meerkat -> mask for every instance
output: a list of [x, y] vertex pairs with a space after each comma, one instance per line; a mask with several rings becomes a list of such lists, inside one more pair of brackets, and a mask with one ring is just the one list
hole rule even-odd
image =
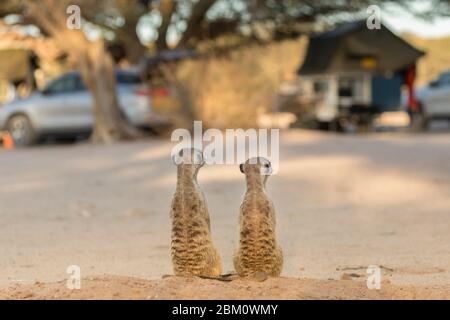
[[213, 244], [210, 226], [210, 219], [206, 202], [203, 194], [197, 182], [197, 175], [199, 170], [204, 164], [202, 153], [196, 149], [184, 149], [172, 158], [177, 167], [177, 184], [175, 193], [173, 197], [171, 208], [172, 229], [171, 234], [171, 251], [174, 273], [178, 276], [219, 277], [222, 272], [221, 259], [216, 249]]
[[240, 215], [239, 219], [240, 233], [239, 246], [234, 257], [234, 264], [237, 274], [242, 277], [246, 277], [264, 274], [275, 277], [280, 275], [283, 264], [283, 256], [281, 247], [277, 243], [275, 230], [276, 226], [275, 210], [272, 202], [267, 195], [265, 191], [266, 182], [272, 171], [270, 161], [262, 157], [248, 159], [245, 163], [240, 165], [241, 172], [245, 174], [247, 189], [240, 207]]

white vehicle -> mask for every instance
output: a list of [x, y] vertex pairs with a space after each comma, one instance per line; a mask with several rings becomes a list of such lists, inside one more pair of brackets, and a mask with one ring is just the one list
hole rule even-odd
[[[24, 146], [34, 144], [44, 137], [51, 136], [71, 138], [89, 135], [92, 130], [94, 119], [92, 108], [92, 97], [81, 81], [81, 75], [77, 72], [69, 72], [52, 81], [43, 91], [31, 94], [28, 98], [15, 100], [0, 108], [0, 130], [9, 131], [16, 145]], [[125, 117], [132, 125], [142, 128], [153, 128], [161, 123], [161, 120], [153, 110], [147, 86], [143, 83], [137, 72], [130, 70], [116, 70], [117, 91], [120, 107]]]
[[430, 121], [437, 119], [445, 119], [450, 121], [450, 71], [447, 71], [438, 76], [439, 77], [426, 86], [418, 90], [416, 96], [419, 103], [420, 109], [423, 119], [423, 126], [426, 130]]

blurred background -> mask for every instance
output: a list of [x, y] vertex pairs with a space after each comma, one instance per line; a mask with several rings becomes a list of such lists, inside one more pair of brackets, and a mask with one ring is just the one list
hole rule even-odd
[[[49, 138], [72, 140], [89, 137], [94, 141], [103, 142], [134, 138], [145, 132], [165, 134], [175, 127], [189, 127], [193, 119], [202, 119], [206, 127], [224, 128], [247, 127], [299, 127], [346, 132], [363, 132], [410, 126], [415, 130], [426, 130], [432, 121], [449, 119], [450, 22], [448, 1], [429, 0], [419, 1], [244, 1], [235, 0], [162, 1], [116, 0], [94, 1], [38, 1], [6, 0], [0, 6], [0, 125], [5, 132], [9, 132], [15, 145], [32, 145]], [[369, 29], [369, 23], [379, 22], [381, 26]]]
[[[0, 287], [23, 283], [34, 285], [24, 297], [32, 297], [43, 288], [38, 282], [66, 280], [67, 265], [79, 265], [83, 276], [108, 275], [98, 283], [101, 292], [110, 293], [104, 282], [113, 283], [118, 275], [154, 279], [171, 272], [169, 207], [176, 183], [176, 169], [169, 158], [174, 143], [168, 139], [174, 128], [191, 128], [194, 120], [203, 120], [203, 128], [280, 128], [280, 171], [268, 180], [267, 191], [276, 206], [279, 239], [285, 255], [284, 276], [321, 280], [310, 285], [320, 298], [350, 297], [330, 294], [330, 287], [341, 291], [342, 281], [355, 280], [362, 285], [351, 294], [365, 294], [366, 267], [377, 264], [382, 270], [383, 279], [408, 288], [394, 291], [406, 297], [417, 298], [412, 286], [445, 287], [441, 292], [448, 298], [450, 279], [450, 212], [450, 1], [314, 0], [152, 0], [1, 0], [0, 11]], [[233, 271], [232, 254], [237, 245], [239, 207], [246, 184], [237, 164], [206, 166], [199, 172], [199, 183], [207, 198], [214, 241], [222, 255], [225, 271]], [[299, 286], [287, 290], [281, 283], [278, 290], [290, 298], [301, 298]], [[180, 288], [167, 289], [162, 279], [161, 290], [147, 294], [175, 296]], [[203, 282], [190, 292], [221, 295], [214, 285], [209, 292]], [[52, 299], [69, 293], [63, 290], [42, 292]], [[95, 298], [99, 291], [89, 290], [82, 293]], [[14, 291], [3, 291], [3, 296], [14, 297]], [[254, 290], [256, 299], [260, 293], [273, 290]]]

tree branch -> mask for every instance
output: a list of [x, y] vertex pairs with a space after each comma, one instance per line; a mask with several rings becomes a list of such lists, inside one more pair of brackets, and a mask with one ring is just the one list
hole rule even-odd
[[171, 22], [172, 16], [176, 9], [175, 1], [171, 0], [161, 0], [159, 8], [162, 18], [162, 22], [159, 28], [158, 33], [158, 37], [156, 43], [158, 50], [162, 50], [168, 47], [166, 38], [167, 36], [167, 32]]
[[214, 0], [199, 0], [194, 6], [190, 17], [187, 23], [187, 27], [180, 40], [177, 47], [182, 47], [186, 46], [190, 39], [197, 37], [199, 32], [201, 29], [201, 24], [205, 18], [207, 12], [212, 6], [216, 1]]

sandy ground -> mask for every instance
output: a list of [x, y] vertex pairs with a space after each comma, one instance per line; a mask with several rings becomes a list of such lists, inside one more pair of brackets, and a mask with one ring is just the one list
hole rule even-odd
[[[277, 208], [278, 235], [285, 254], [284, 278], [257, 283], [238, 280], [228, 283], [196, 279], [160, 278], [171, 273], [169, 249], [170, 237], [169, 205], [175, 182], [175, 170], [169, 158], [172, 143], [155, 140], [109, 146], [78, 145], [41, 147], [0, 153], [0, 289], [0, 298], [209, 298], [407, 298], [450, 297], [450, 140], [448, 132], [429, 134], [383, 133], [361, 136], [341, 136], [302, 131], [288, 131], [281, 135], [280, 173], [268, 180], [268, 191]], [[237, 223], [239, 206], [244, 189], [244, 179], [237, 166], [212, 166], [201, 169], [199, 180], [209, 204], [214, 240], [222, 255], [225, 271], [232, 271], [232, 256], [237, 240]], [[81, 291], [64, 290], [68, 265], [79, 265], [83, 279]], [[367, 290], [365, 285], [366, 269], [369, 265], [382, 266], [382, 290]]]
[[247, 280], [237, 280], [230, 282], [224, 282], [194, 278], [183, 278], [173, 277], [161, 280], [146, 280], [129, 277], [104, 276], [83, 279], [81, 290], [68, 290], [65, 281], [54, 283], [45, 283], [37, 282], [33, 285], [15, 286], [0, 290], [0, 299], [25, 299], [32, 300], [41, 299], [54, 300], [63, 299], [67, 300], [74, 299], [117, 299], [124, 300], [133, 299], [146, 300], [199, 299], [240, 300], [261, 299], [266, 300], [282, 299], [286, 300], [309, 299], [369, 299], [373, 300], [408, 299], [450, 299], [450, 286], [415, 287], [411, 286], [394, 286], [385, 281], [381, 285], [380, 290], [369, 290], [364, 282], [348, 280], [317, 280], [313, 279], [273, 278], [269, 279], [264, 282], [258, 282]]

